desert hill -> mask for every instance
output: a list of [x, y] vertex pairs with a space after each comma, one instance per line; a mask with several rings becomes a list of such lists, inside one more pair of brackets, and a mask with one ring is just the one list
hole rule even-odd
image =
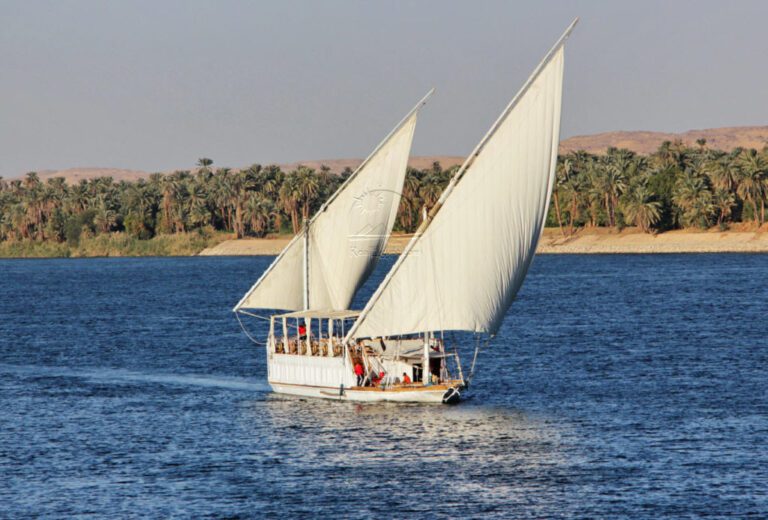
[[[330, 159], [328, 160], [313, 160], [290, 163], [280, 165], [284, 171], [291, 171], [301, 165], [319, 170], [321, 166], [325, 165], [330, 168], [333, 173], [340, 173], [347, 167], [353, 170], [359, 166], [363, 159]], [[408, 164], [413, 168], [421, 170], [431, 167], [434, 162], [440, 162], [441, 166], [446, 169], [456, 165], [460, 165], [466, 158], [459, 156], [416, 156], [409, 158]]]
[[755, 126], [753, 127], [729, 127], [699, 130], [692, 130], [682, 133], [669, 133], [645, 131], [619, 131], [572, 137], [561, 142], [560, 149], [561, 153], [578, 150], [585, 150], [592, 153], [603, 153], [608, 147], [625, 148], [643, 154], [653, 153], [665, 141], [671, 141], [682, 140], [686, 145], [695, 146], [698, 139], [706, 139], [706, 146], [713, 149], [730, 150], [737, 147], [761, 149], [768, 144], [768, 126]]
[[61, 170], [42, 170], [37, 172], [40, 179], [44, 181], [49, 178], [62, 177], [66, 179], [70, 184], [75, 184], [84, 179], [91, 179], [99, 177], [111, 177], [117, 181], [123, 180], [130, 181], [134, 181], [143, 178], [148, 178], [150, 173], [139, 170], [135, 170], [115, 168], [83, 167], [79, 168], [72, 168]]
[[[738, 147], [761, 149], [768, 144], [768, 126], [754, 126], [750, 127], [729, 127], [699, 130], [692, 130], [682, 133], [671, 133], [644, 131], [619, 131], [572, 137], [561, 142], [560, 153], [578, 150], [585, 150], [592, 153], [604, 153], [608, 147], [626, 148], [638, 153], [647, 154], [654, 152], [663, 142], [680, 140], [690, 146], [695, 146], [698, 139], [706, 139], [709, 148], [728, 150]], [[38, 172], [41, 179], [56, 177], [64, 177], [69, 183], [75, 183], [81, 180], [111, 175], [116, 181], [125, 180], [131, 181], [147, 177], [151, 174], [145, 171], [111, 168], [71, 168], [63, 170], [47, 170]], [[360, 163], [362, 159], [331, 159], [327, 160], [310, 160], [279, 165], [286, 171], [291, 171], [301, 164], [318, 170], [322, 165], [326, 165], [335, 173], [339, 173], [348, 167], [354, 170]], [[428, 168], [437, 160], [445, 169], [463, 162], [464, 156], [420, 156], [409, 159], [409, 165], [418, 169]]]
[[[41, 180], [57, 177], [63, 177], [70, 183], [74, 184], [83, 179], [89, 179], [110, 176], [116, 181], [133, 181], [143, 178], [148, 178], [151, 173], [146, 171], [114, 168], [82, 167], [84, 168], [72, 168], [61, 170], [41, 170], [37, 172]], [[363, 159], [331, 159], [327, 160], [313, 160], [282, 164], [279, 166], [286, 172], [291, 171], [302, 165], [318, 170], [324, 165], [329, 167], [333, 173], [341, 173], [347, 166], [353, 170], [361, 163]], [[412, 157], [408, 160], [410, 166], [417, 169], [424, 169], [430, 167], [437, 160], [444, 169], [462, 163], [464, 157], [452, 156], [424, 156], [422, 157]]]

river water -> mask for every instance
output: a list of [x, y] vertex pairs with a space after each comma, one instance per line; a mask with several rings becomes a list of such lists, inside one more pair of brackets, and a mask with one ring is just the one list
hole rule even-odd
[[[272, 258], [198, 258], [30, 260], [0, 260], [0, 518], [86, 516], [128, 518], [164, 517], [519, 518], [595, 518], [768, 517], [768, 257], [756, 255], [575, 256], [539, 256], [500, 333], [480, 359], [471, 397], [459, 406], [373, 405], [304, 400], [270, 394], [265, 379], [264, 351], [242, 335], [230, 309]], [[357, 299], [360, 306], [393, 259], [387, 257]], [[259, 337], [266, 332], [262, 322], [248, 323]]]

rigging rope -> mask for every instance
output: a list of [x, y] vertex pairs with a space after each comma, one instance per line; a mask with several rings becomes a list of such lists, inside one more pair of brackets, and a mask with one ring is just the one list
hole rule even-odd
[[242, 330], [249, 339], [255, 344], [261, 346], [265, 346], [268, 344], [260, 342], [254, 338], [253, 337], [247, 330], [241, 320], [238, 312], [236, 312], [234, 313], [238, 322], [239, 323]]
[[476, 345], [472, 363], [469, 375], [466, 381], [466, 385], [468, 386], [474, 375], [475, 371], [477, 358], [479, 353], [482, 349], [487, 347], [489, 343], [493, 336], [489, 336], [481, 345], [481, 336], [478, 334], [475, 335], [476, 341]]
[[238, 309], [237, 313], [241, 313], [255, 318], [260, 319], [267, 321], [270, 321], [270, 318], [265, 317], [239, 309]]

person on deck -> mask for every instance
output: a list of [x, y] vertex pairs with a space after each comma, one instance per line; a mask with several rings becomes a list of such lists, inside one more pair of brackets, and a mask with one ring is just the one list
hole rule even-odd
[[354, 367], [354, 372], [357, 378], [357, 386], [362, 386], [363, 384], [364, 379], [363, 374], [364, 374], [364, 370], [362, 366], [359, 362], [357, 362]]
[[377, 374], [373, 374], [371, 381], [373, 386], [375, 387], [380, 385], [383, 380], [385, 376], [385, 371], [381, 371]]
[[408, 374], [404, 372], [403, 375], [403, 381], [402, 381], [404, 385], [410, 384], [412, 383], [411, 379], [408, 375]]
[[306, 325], [304, 324], [300, 324], [298, 328], [298, 329], [300, 340], [306, 340]]

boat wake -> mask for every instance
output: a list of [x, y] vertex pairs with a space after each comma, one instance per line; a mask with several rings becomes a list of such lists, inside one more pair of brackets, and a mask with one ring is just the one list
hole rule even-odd
[[118, 369], [95, 368], [91, 369], [73, 369], [65, 367], [47, 366], [13, 365], [0, 364], [0, 374], [13, 374], [24, 377], [47, 377], [80, 378], [101, 383], [109, 383], [120, 384], [137, 382], [142, 383], [183, 386], [190, 386], [216, 388], [257, 392], [267, 392], [271, 390], [267, 384], [236, 377], [168, 374], [154, 373], [144, 373]]

